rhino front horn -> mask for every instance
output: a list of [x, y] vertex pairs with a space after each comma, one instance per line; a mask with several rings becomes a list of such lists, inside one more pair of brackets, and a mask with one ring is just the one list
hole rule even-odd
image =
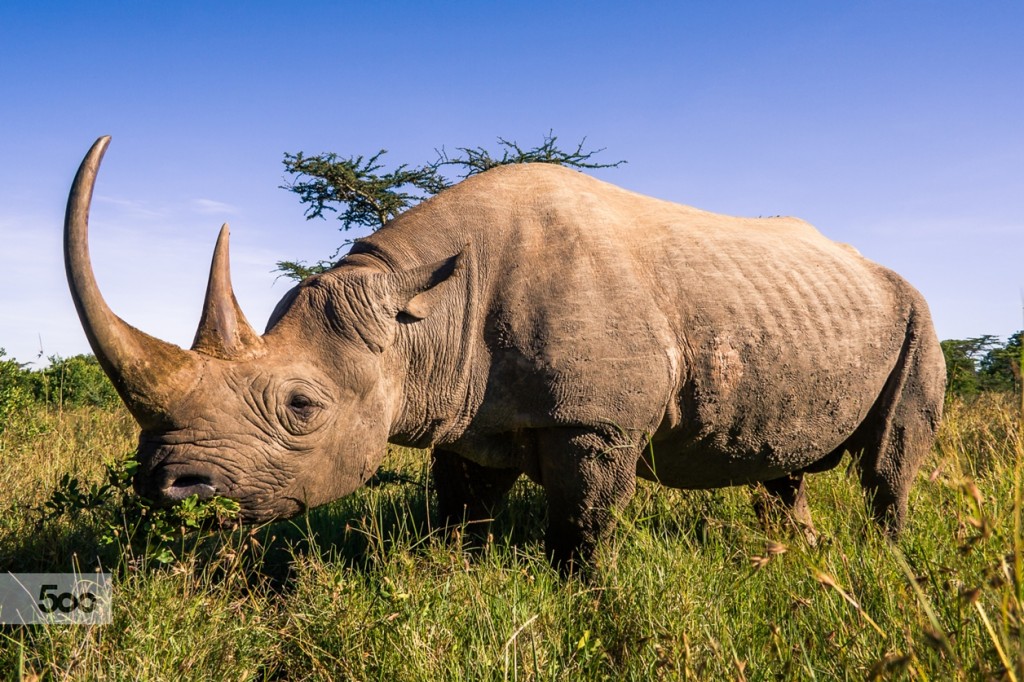
[[199, 377], [202, 360], [195, 354], [150, 336], [127, 324], [109, 308], [99, 291], [91, 264], [88, 242], [88, 217], [97, 171], [110, 140], [107, 136], [98, 139], [83, 160], [71, 188], [65, 216], [64, 243], [65, 266], [72, 297], [89, 342], [99, 362], [130, 411], [143, 428], [155, 428], [166, 423], [170, 407], [190, 391]]
[[262, 347], [262, 340], [247, 321], [234, 295], [230, 277], [229, 248], [229, 228], [225, 223], [221, 229], [214, 252], [203, 311], [192, 349], [203, 354], [227, 360], [235, 360], [254, 356]]

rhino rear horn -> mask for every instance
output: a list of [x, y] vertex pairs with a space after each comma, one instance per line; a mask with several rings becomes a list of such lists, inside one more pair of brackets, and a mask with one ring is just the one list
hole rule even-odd
[[73, 300], [88, 340], [99, 362], [130, 411], [143, 428], [155, 428], [167, 422], [170, 407], [192, 388], [199, 377], [201, 360], [197, 355], [150, 336], [129, 325], [113, 313], [101, 295], [91, 265], [88, 241], [88, 222], [90, 205], [98, 169], [109, 142], [110, 137], [101, 137], [94, 144], [82, 162], [70, 191], [65, 217], [64, 248], [66, 272]]
[[254, 356], [262, 347], [262, 340], [246, 319], [234, 295], [230, 277], [229, 248], [229, 227], [225, 223], [221, 229], [214, 252], [202, 315], [192, 348], [196, 352], [226, 360], [235, 360]]

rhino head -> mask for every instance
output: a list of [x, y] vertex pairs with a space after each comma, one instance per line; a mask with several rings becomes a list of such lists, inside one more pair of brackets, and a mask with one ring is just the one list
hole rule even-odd
[[237, 304], [230, 281], [227, 225], [222, 228], [214, 253], [202, 316], [190, 351], [149, 336], [124, 322], [104, 302], [95, 280], [88, 251], [88, 213], [97, 171], [110, 137], [98, 139], [84, 160], [72, 186], [65, 219], [65, 263], [72, 296], [89, 341], [101, 365], [141, 429], [134, 486], [140, 495], [159, 504], [171, 504], [190, 495], [231, 497], [240, 503], [242, 520], [253, 522], [289, 516], [345, 495], [364, 483], [378, 466], [386, 450], [389, 429], [401, 415], [401, 390], [388, 379], [389, 352], [404, 314], [418, 320], [430, 312], [425, 292], [452, 273], [454, 266], [428, 267], [399, 274], [365, 268], [310, 278], [291, 291], [278, 306], [263, 337], [253, 330]]

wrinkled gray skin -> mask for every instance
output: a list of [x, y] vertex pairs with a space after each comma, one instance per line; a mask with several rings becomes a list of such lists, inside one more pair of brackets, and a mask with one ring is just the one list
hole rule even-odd
[[247, 324], [230, 289], [225, 228], [216, 249], [201, 327], [189, 352], [157, 340], [126, 325], [105, 306], [93, 279], [87, 248], [87, 215], [94, 178], [108, 138], [100, 139], [83, 163], [69, 201], [65, 245], [71, 290], [94, 350], [142, 428], [136, 489], [157, 503], [218, 494], [237, 499], [247, 522], [287, 517], [350, 493], [377, 470], [388, 443], [434, 448], [433, 468], [441, 513], [448, 520], [485, 520], [522, 473], [545, 488], [549, 507], [548, 552], [557, 563], [589, 557], [631, 495], [638, 475], [677, 488], [704, 488], [765, 483], [758, 510], [765, 513], [774, 497], [810, 527], [802, 475], [835, 467], [845, 451], [854, 453], [873, 516], [894, 534], [905, 520], [908, 490], [933, 438], [941, 412], [945, 373], [943, 359], [923, 297], [902, 279], [794, 218], [744, 219], [717, 215], [635, 194], [552, 164], [500, 167], [469, 179], [409, 211], [354, 247], [335, 269], [303, 281], [280, 302], [262, 337]]

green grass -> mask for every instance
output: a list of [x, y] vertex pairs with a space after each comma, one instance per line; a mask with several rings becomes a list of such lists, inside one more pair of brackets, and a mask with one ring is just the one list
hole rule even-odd
[[0, 674], [10, 679], [211, 679], [499, 680], [814, 679], [1024, 679], [1024, 653], [1020, 625], [1024, 586], [1019, 579], [1024, 548], [1019, 511], [1024, 455], [1019, 404], [1011, 397], [987, 396], [971, 404], [950, 404], [938, 444], [913, 490], [908, 528], [897, 544], [887, 543], [867, 518], [858, 483], [842, 469], [809, 477], [812, 510], [822, 539], [814, 548], [783, 528], [766, 531], [755, 521], [746, 488], [684, 493], [642, 483], [589, 580], [562, 580], [548, 567], [543, 551], [544, 493], [525, 481], [518, 483], [485, 548], [467, 552], [432, 528], [425, 453], [394, 449], [375, 485], [288, 523], [186, 536], [175, 549], [180, 559], [166, 566], [126, 544], [102, 546], [88, 515], [42, 522], [33, 510], [49, 498], [64, 472], [99, 481], [104, 463], [132, 450], [135, 427], [124, 412], [82, 407], [60, 413], [33, 408], [0, 434], [0, 570], [64, 571], [102, 564], [116, 575], [114, 622], [108, 626], [0, 626]]

